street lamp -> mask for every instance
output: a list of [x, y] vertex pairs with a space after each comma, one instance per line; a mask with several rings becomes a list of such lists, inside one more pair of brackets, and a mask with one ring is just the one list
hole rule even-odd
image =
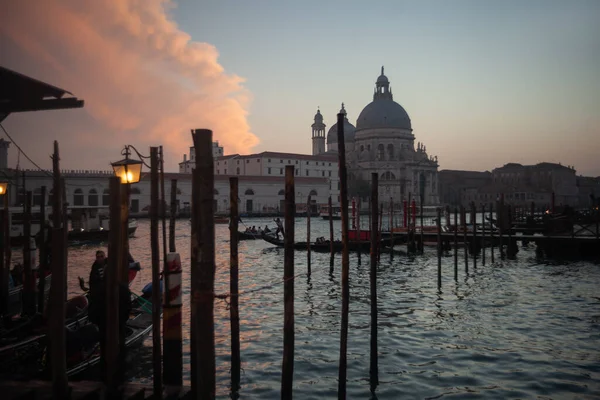
[[7, 191], [8, 182], [0, 182], [0, 196], [5, 195]]
[[130, 159], [129, 157], [131, 153], [130, 149], [134, 150], [140, 158], [144, 158], [132, 145], [126, 145], [120, 154], [125, 155], [125, 159], [111, 163], [116, 177], [120, 178], [122, 184], [128, 184], [140, 182], [142, 166], [144, 162], [140, 160]]

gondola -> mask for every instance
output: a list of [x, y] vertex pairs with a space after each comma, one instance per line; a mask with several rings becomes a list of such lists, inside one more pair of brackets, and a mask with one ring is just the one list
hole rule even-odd
[[[370, 241], [348, 241], [348, 251], [370, 251]], [[309, 243], [312, 251], [321, 252], [330, 252], [331, 248], [329, 241], [325, 240], [322, 241]], [[284, 247], [284, 240], [279, 239], [271, 234], [262, 234], [262, 239], [268, 242], [279, 247]], [[294, 249], [299, 250], [306, 250], [308, 246], [307, 242], [295, 242], [293, 245]], [[334, 241], [333, 248], [334, 252], [341, 252], [343, 249], [343, 245], [341, 241]], [[390, 238], [386, 238], [381, 240], [381, 246], [384, 247], [389, 246], [391, 242]]]

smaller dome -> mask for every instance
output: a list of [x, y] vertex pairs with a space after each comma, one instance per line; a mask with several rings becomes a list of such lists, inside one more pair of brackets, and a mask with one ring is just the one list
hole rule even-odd
[[389, 82], [388, 78], [384, 75], [384, 67], [382, 66], [381, 70], [381, 74], [377, 79], [376, 83], [389, 83]]
[[314, 117], [315, 122], [321, 122], [323, 121], [323, 117], [321, 113], [320, 114], [320, 109], [318, 109], [317, 112]]
[[[351, 142], [349, 141], [354, 141], [355, 133], [356, 128], [349, 122], [346, 117], [344, 120], [344, 138], [346, 143]], [[338, 140], [337, 123], [329, 129], [327, 136], [327, 145], [337, 144]]]

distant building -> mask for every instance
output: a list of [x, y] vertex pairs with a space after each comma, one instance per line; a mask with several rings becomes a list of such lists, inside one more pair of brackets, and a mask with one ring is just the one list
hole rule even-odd
[[576, 178], [578, 190], [579, 200], [579, 207], [585, 207], [600, 206], [600, 177], [588, 177], [580, 176]]
[[492, 182], [492, 175], [489, 171], [482, 172], [474, 171], [452, 170], [441, 170], [439, 174], [441, 203], [452, 206], [458, 206], [462, 204], [462, 198], [467, 191], [477, 193], [479, 190]]
[[[193, 146], [189, 148], [189, 160], [187, 154], [184, 154], [183, 162], [179, 163], [179, 173], [191, 173], [193, 168], [195, 167], [195, 152]], [[212, 154], [214, 159], [223, 156], [224, 147], [220, 146], [218, 141], [214, 141], [216, 142], [212, 142]]]
[[[361, 186], [364, 190], [360, 193], [361, 197], [368, 197], [368, 184], [371, 180], [371, 173], [377, 173], [379, 178], [379, 196], [382, 202], [388, 202], [391, 197], [396, 201], [408, 198], [409, 194], [419, 202], [422, 187], [424, 205], [439, 205], [438, 182], [438, 166], [437, 157], [428, 156], [425, 145], [419, 142], [416, 146], [410, 118], [404, 108], [394, 101], [389, 81], [382, 67], [381, 74], [376, 80], [372, 102], [366, 105], [359, 115], [355, 127], [348, 120], [343, 102], [340, 113], [344, 114], [344, 138], [350, 195], [356, 194], [357, 187]], [[323, 133], [325, 128], [320, 110], [318, 109], [313, 126], [313, 154], [324, 149]], [[338, 150], [337, 121], [327, 133], [327, 154], [336, 154]]]

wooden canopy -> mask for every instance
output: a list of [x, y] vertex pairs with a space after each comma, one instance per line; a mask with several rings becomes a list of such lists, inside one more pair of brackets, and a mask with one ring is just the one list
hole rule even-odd
[[68, 97], [64, 98], [65, 94], [73, 96], [70, 92], [67, 91], [0, 66], [0, 122], [6, 118], [10, 113], [19, 112], [50, 110], [73, 108], [80, 108], [84, 106], [84, 101], [73, 97]]

